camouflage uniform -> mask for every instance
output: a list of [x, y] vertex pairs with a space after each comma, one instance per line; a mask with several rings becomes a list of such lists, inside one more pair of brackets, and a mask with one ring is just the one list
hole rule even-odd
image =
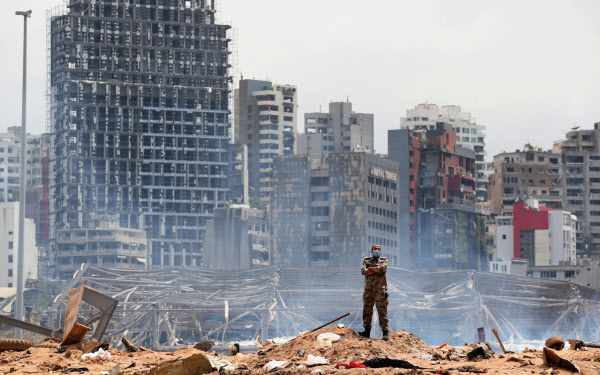
[[[361, 274], [365, 276], [365, 280], [363, 298], [363, 325], [365, 329], [370, 330], [373, 316], [373, 306], [375, 303], [378, 313], [380, 326], [383, 331], [389, 331], [387, 312], [388, 300], [386, 274], [388, 262], [386, 257], [365, 257], [361, 269]], [[367, 269], [371, 267], [378, 267], [380, 272], [366, 276]]]

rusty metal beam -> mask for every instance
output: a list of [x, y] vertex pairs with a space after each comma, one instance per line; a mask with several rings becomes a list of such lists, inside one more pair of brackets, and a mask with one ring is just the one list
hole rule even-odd
[[32, 332], [40, 334], [45, 336], [52, 337], [59, 332], [52, 329], [38, 325], [30, 323], [4, 315], [0, 315], [0, 323], [19, 328]]

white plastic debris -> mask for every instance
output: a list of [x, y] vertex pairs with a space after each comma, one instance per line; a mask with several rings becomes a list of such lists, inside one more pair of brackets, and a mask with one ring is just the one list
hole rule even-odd
[[339, 328], [345, 328], [345, 325], [341, 323], [336, 326]]
[[324, 374], [325, 372], [321, 369], [315, 369], [317, 370], [313, 370], [311, 373], [312, 375], [317, 374]]
[[303, 362], [304, 364], [308, 366], [317, 365], [322, 365], [327, 364], [329, 363], [327, 359], [319, 356], [315, 356], [311, 354], [309, 354], [306, 361]]
[[292, 365], [292, 363], [285, 361], [280, 361], [272, 360], [263, 366], [263, 370], [264, 369], [268, 371], [273, 371], [276, 369], [282, 369]]
[[81, 357], [82, 361], [88, 358], [94, 358], [98, 357], [103, 360], [107, 360], [111, 358], [111, 354], [110, 353], [105, 351], [101, 348], [99, 348], [96, 352], [83, 354]]
[[325, 332], [327, 333], [323, 333], [317, 336], [317, 340], [320, 341], [329, 341], [333, 343], [338, 341], [340, 340], [340, 336], [336, 334], [329, 332]]

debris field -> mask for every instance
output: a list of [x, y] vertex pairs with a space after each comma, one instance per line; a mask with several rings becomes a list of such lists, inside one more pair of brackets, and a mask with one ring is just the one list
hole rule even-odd
[[[131, 353], [114, 348], [104, 349], [109, 343], [93, 341], [61, 346], [57, 339], [48, 339], [42, 344], [20, 351], [7, 350], [0, 353], [0, 374], [75, 373], [112, 375], [125, 374], [171, 374], [175, 375], [213, 373], [218, 374], [262, 374], [269, 373], [292, 374], [372, 374], [461, 374], [476, 373], [499, 374], [596, 374], [600, 369], [600, 351], [578, 347], [580, 350], [555, 350], [540, 348], [530, 348], [521, 353], [494, 353], [483, 351], [474, 351], [482, 345], [477, 342], [457, 349], [444, 344], [437, 348], [432, 348], [414, 334], [403, 331], [390, 332], [390, 341], [362, 338], [353, 330], [343, 327], [334, 326], [310, 333], [306, 333], [282, 345], [276, 345], [269, 342], [258, 344], [256, 353], [220, 356], [215, 352], [208, 353], [189, 347], [184, 347], [172, 352], [161, 352], [140, 348]], [[335, 368], [339, 364], [362, 363], [377, 358], [386, 358], [406, 361], [406, 367], [414, 366], [416, 368]], [[319, 338], [324, 334], [333, 334], [334, 342], [329, 341], [325, 346]], [[209, 359], [208, 370], [197, 358]], [[311, 358], [317, 358], [317, 363], [309, 364]], [[475, 357], [471, 357], [470, 353], [480, 353]], [[323, 360], [328, 363], [319, 364]]]

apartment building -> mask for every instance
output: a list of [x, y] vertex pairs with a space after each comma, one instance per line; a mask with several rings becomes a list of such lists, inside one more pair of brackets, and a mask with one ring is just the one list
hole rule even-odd
[[[0, 202], [19, 201], [20, 179], [21, 130], [21, 127], [9, 127], [7, 133], [0, 133]], [[31, 135], [27, 134], [26, 157], [26, 185], [28, 192], [32, 193], [32, 190], [39, 190], [41, 186], [42, 170], [41, 153], [42, 155], [42, 135]]]
[[492, 210], [496, 215], [512, 214], [513, 204], [518, 201], [522, 202], [528, 198], [537, 199], [542, 206], [558, 209], [562, 208], [563, 198], [563, 190], [562, 186], [563, 168], [561, 154], [534, 147], [528, 144], [523, 150], [495, 155], [493, 163], [494, 172], [490, 177], [490, 200], [492, 204]]
[[359, 152], [374, 153], [374, 115], [366, 113], [355, 113], [352, 109], [352, 102], [331, 102], [328, 113], [317, 112], [305, 113], [305, 124], [304, 134], [298, 134], [298, 154], [307, 155], [318, 158], [334, 153], [349, 152]]
[[398, 193], [399, 197], [400, 231], [404, 246], [409, 241], [409, 264], [413, 266], [457, 268], [472, 268], [485, 269], [487, 260], [485, 245], [485, 217], [476, 205], [475, 170], [475, 155], [473, 150], [457, 145], [457, 134], [450, 123], [438, 122], [433, 128], [388, 130], [388, 150], [389, 158], [399, 163], [400, 178]]
[[249, 193], [251, 197], [258, 197], [265, 202], [269, 202], [273, 187], [273, 158], [279, 155], [293, 155], [296, 149], [295, 136], [297, 129], [297, 88], [292, 85], [273, 84], [269, 81], [263, 81], [243, 79], [239, 81], [239, 86], [235, 91], [234, 142], [247, 145], [248, 151], [248, 165]]
[[562, 180], [563, 198], [563, 205], [564, 209], [576, 215], [580, 225], [577, 237], [577, 248], [579, 253], [596, 257], [600, 256], [600, 122], [594, 124], [594, 129], [579, 129], [568, 132], [565, 138], [558, 147], [562, 154], [562, 160], [564, 171]]
[[486, 127], [476, 122], [475, 118], [468, 112], [463, 112], [461, 107], [453, 105], [441, 106], [426, 103], [415, 106], [415, 108], [407, 110], [407, 116], [401, 118], [401, 128], [417, 130], [432, 130], [436, 128], [436, 123], [441, 122], [447, 122], [451, 124], [457, 135], [456, 139], [458, 145], [473, 150], [475, 153], [476, 167], [474, 176], [476, 183], [477, 200], [481, 202], [487, 200], [488, 180], [486, 173], [486, 168], [485, 155], [486, 157], [485, 131]]
[[52, 140], [51, 158], [50, 233], [54, 240], [59, 230], [90, 228], [92, 217], [118, 215], [118, 227], [147, 230], [150, 250], [149, 267], [201, 267], [202, 249], [206, 220], [211, 219], [214, 208], [226, 206], [228, 189], [230, 128], [229, 43], [228, 26], [216, 23], [215, 0], [168, 0], [139, 2], [103, 0], [69, 0], [68, 13], [51, 16], [49, 37], [50, 67], [49, 97]]
[[541, 205], [539, 201], [530, 197], [526, 202], [513, 203], [512, 215], [499, 216], [496, 218], [495, 241], [496, 246], [493, 259], [490, 263], [490, 272], [511, 274], [511, 265], [515, 259], [526, 260], [529, 267], [568, 265], [575, 265], [577, 258], [576, 244], [577, 218], [568, 211], [558, 210]]
[[273, 265], [291, 266], [356, 266], [364, 257], [369, 255], [372, 244], [377, 243], [381, 245], [383, 254], [388, 257], [390, 266], [398, 265], [400, 261], [398, 202], [398, 163], [383, 157], [363, 152], [346, 152], [327, 156], [323, 158], [313, 158], [308, 155], [287, 156], [276, 158], [274, 164], [275, 188], [272, 206]]

